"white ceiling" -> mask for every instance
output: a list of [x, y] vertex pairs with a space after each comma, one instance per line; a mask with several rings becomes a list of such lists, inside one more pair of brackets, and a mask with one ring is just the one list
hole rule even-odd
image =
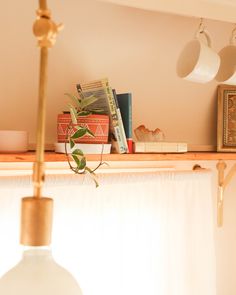
[[158, 11], [177, 14], [182, 15], [196, 17], [202, 17], [204, 18], [236, 23], [236, 0], [99, 0], [105, 2], [109, 2], [127, 6], [139, 8], [149, 10]]

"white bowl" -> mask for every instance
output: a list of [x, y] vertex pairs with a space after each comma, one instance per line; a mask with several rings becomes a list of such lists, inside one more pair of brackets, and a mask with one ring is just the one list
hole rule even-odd
[[28, 148], [28, 135], [27, 131], [4, 130], [0, 130], [0, 153], [2, 153], [27, 152]]

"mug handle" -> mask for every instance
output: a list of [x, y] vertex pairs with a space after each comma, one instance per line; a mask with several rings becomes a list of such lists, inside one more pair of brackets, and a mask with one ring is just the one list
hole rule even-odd
[[236, 28], [234, 28], [231, 34], [230, 41], [230, 45], [236, 45]]
[[210, 47], [212, 47], [211, 44], [211, 39], [209, 33], [204, 27], [202, 28], [200, 27], [197, 31], [195, 35], [196, 40], [197, 39], [200, 39], [200, 34], [203, 34], [206, 39], [208, 47], [212, 48]]

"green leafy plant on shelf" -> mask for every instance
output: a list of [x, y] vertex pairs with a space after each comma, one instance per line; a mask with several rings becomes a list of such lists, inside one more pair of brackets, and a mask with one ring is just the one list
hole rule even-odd
[[[72, 102], [71, 104], [68, 104], [71, 120], [67, 128], [66, 135], [67, 139], [65, 143], [65, 151], [70, 169], [75, 173], [80, 174], [89, 173], [93, 179], [97, 188], [98, 184], [97, 178], [95, 172], [100, 166], [107, 163], [102, 161], [102, 151], [100, 161], [96, 168], [94, 169], [89, 168], [87, 165], [86, 157], [81, 149], [73, 149], [76, 145], [75, 141], [80, 138], [86, 135], [94, 137], [93, 133], [88, 127], [78, 125], [78, 118], [84, 116], [88, 116], [92, 114], [104, 114], [104, 110], [97, 108], [90, 108], [90, 105], [97, 101], [97, 98], [93, 96], [85, 97], [82, 92], [78, 92], [78, 95], [74, 95], [69, 93], [65, 93], [66, 96], [69, 97]], [[71, 150], [71, 154], [68, 153], [67, 145], [68, 141]], [[70, 164], [73, 159], [74, 165]]]

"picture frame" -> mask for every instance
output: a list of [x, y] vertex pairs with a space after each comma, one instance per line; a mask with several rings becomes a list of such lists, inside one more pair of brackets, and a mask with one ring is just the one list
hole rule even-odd
[[217, 122], [217, 151], [222, 152], [236, 152], [236, 86], [226, 85], [218, 85], [218, 99]]

